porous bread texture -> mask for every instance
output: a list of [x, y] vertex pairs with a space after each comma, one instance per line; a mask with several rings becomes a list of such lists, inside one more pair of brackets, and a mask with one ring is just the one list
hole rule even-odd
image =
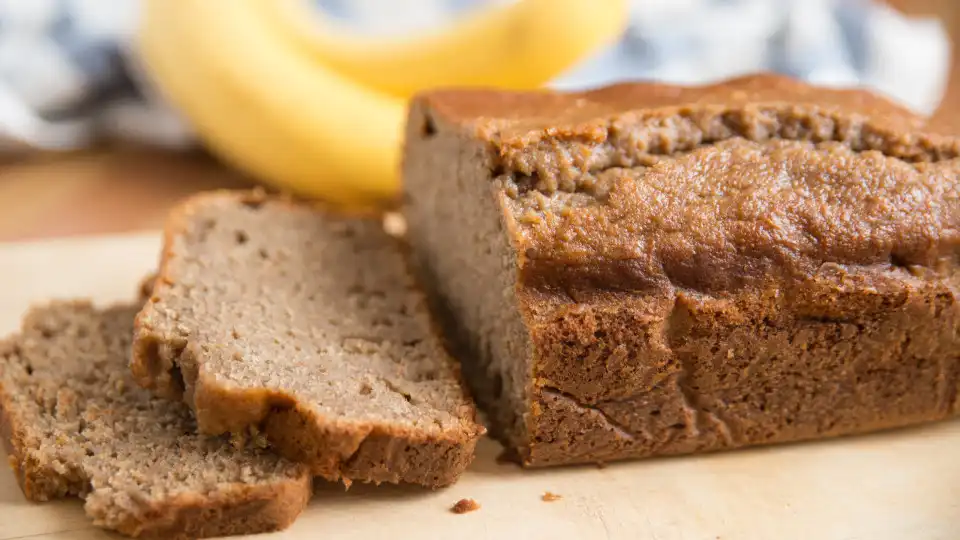
[[687, 453], [866, 432], [945, 418], [956, 414], [958, 362], [957, 254], [960, 243], [960, 140], [922, 133], [924, 120], [868, 92], [819, 89], [783, 77], [759, 75], [699, 88], [629, 83], [582, 93], [440, 90], [416, 97], [410, 110], [403, 170], [408, 236], [433, 301], [462, 352], [463, 370], [480, 405], [490, 413], [494, 433], [532, 466]]
[[459, 369], [447, 353], [432, 324], [423, 295], [409, 273], [401, 244], [384, 231], [380, 219], [334, 215], [309, 206], [253, 192], [217, 192], [190, 199], [172, 213], [167, 225], [162, 261], [151, 299], [138, 316], [132, 368], [141, 384], [167, 397], [187, 402], [194, 410], [200, 429], [207, 434], [260, 432], [279, 453], [310, 466], [314, 473], [330, 480], [377, 482], [409, 482], [437, 488], [454, 482], [471, 461], [476, 441], [485, 430], [477, 423], [475, 407], [461, 383]]
[[21, 333], [0, 342], [0, 409], [3, 437], [17, 479], [27, 499], [42, 501], [69, 496], [83, 496], [85, 510], [96, 525], [135, 537], [190, 538], [258, 533], [286, 528], [299, 514], [311, 495], [311, 478], [306, 467], [285, 460], [261, 449], [238, 449], [222, 439], [198, 436], [188, 407], [156, 397], [135, 385], [128, 367], [136, 306], [121, 306], [100, 310], [85, 301], [53, 302], [33, 309], [24, 317]]

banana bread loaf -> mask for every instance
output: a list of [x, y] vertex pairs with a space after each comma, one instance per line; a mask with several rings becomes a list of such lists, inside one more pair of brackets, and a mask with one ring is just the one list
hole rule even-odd
[[255, 448], [237, 449], [226, 441], [198, 436], [187, 406], [158, 398], [135, 385], [128, 367], [134, 317], [140, 307], [124, 306], [100, 310], [85, 302], [57, 302], [34, 309], [25, 316], [21, 333], [0, 343], [0, 427], [12, 467], [26, 497], [35, 501], [78, 495], [85, 499], [85, 509], [96, 525], [137, 537], [190, 538], [257, 533], [285, 528], [297, 517], [311, 496], [311, 477], [307, 468]]
[[425, 298], [410, 275], [399, 241], [385, 232], [380, 219], [334, 216], [305, 205], [252, 193], [221, 192], [196, 196], [174, 211], [167, 224], [162, 260], [151, 298], [137, 318], [132, 368], [140, 383], [167, 397], [187, 402], [194, 410], [201, 431], [212, 434], [230, 432], [237, 436], [263, 433], [274, 449], [291, 459], [310, 465], [314, 473], [330, 480], [416, 483], [435, 488], [452, 483], [472, 460], [475, 443], [484, 430], [477, 422], [475, 408], [460, 380], [459, 369], [446, 352], [431, 323]]
[[495, 434], [532, 466], [696, 452], [864, 432], [947, 418], [957, 409], [958, 340], [957, 269], [960, 241], [960, 144], [954, 139], [922, 134], [924, 120], [867, 92], [819, 89], [776, 76], [758, 75], [693, 89], [653, 84], [624, 84], [582, 93], [455, 90], [430, 92], [415, 98], [410, 112], [403, 169], [409, 237], [436, 306], [446, 311], [450, 332], [465, 353], [464, 372], [480, 405], [490, 412]]

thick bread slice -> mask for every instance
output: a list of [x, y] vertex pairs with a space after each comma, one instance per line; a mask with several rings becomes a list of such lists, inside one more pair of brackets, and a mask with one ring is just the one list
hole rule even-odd
[[484, 429], [476, 422], [476, 410], [461, 384], [459, 369], [446, 352], [431, 322], [424, 297], [411, 277], [399, 241], [385, 233], [380, 219], [332, 216], [305, 205], [248, 192], [220, 192], [194, 197], [175, 210], [168, 221], [160, 270], [152, 297], [137, 318], [132, 370], [141, 384], [171, 398], [184, 400], [193, 407], [200, 429], [206, 433], [263, 434], [282, 455], [309, 465], [314, 473], [331, 480], [416, 483], [435, 488], [452, 483], [471, 461], [476, 442]]
[[96, 525], [138, 537], [191, 538], [263, 532], [285, 528], [298, 516], [311, 495], [311, 480], [308, 469], [261, 450], [239, 450], [222, 440], [198, 436], [188, 407], [155, 397], [135, 384], [127, 368], [137, 306], [122, 306], [99, 311], [86, 302], [58, 302], [31, 310], [25, 317], [21, 333], [0, 343], [0, 424], [12, 467], [26, 497], [37, 502], [73, 495], [85, 497], [85, 509]]

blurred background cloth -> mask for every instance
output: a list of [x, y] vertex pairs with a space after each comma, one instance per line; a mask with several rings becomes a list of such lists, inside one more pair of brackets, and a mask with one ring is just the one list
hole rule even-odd
[[[617, 44], [587, 60], [552, 83], [553, 87], [567, 89], [590, 87], [621, 80], [654, 80], [690, 84], [704, 83], [749, 72], [774, 71], [824, 85], [872, 87], [922, 114], [931, 114], [942, 98], [950, 63], [950, 46], [944, 27], [934, 18], [908, 18], [882, 3], [868, 0], [633, 0], [630, 26]], [[0, 151], [12, 152], [36, 149], [79, 149], [102, 139], [131, 140], [168, 148], [189, 148], [196, 144], [189, 126], [168, 108], [140, 73], [134, 47], [138, 9], [137, 0], [0, 0]], [[303, 0], [360, 32], [381, 36], [398, 36], [441, 25], [458, 16], [498, 0]]]

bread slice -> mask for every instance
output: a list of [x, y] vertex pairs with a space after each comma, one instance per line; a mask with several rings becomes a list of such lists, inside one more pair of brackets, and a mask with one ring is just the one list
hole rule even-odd
[[0, 425], [11, 463], [26, 497], [38, 502], [77, 494], [85, 499], [85, 510], [97, 526], [140, 537], [191, 538], [264, 532], [284, 528], [298, 516], [311, 495], [311, 479], [307, 468], [258, 449], [237, 449], [223, 440], [198, 436], [188, 407], [155, 397], [135, 384], [127, 368], [137, 306], [122, 306], [100, 310], [83, 301], [53, 303], [31, 310], [24, 319], [21, 333], [0, 343]]
[[305, 205], [252, 192], [218, 192], [194, 197], [174, 211], [168, 221], [161, 264], [152, 297], [137, 318], [132, 370], [141, 384], [171, 398], [184, 400], [194, 408], [200, 430], [207, 433], [262, 434], [285, 457], [308, 464], [314, 473], [330, 480], [378, 482], [409, 482], [437, 488], [452, 483], [471, 461], [476, 441], [485, 430], [477, 423], [475, 407], [462, 386], [458, 367], [447, 354], [431, 322], [424, 297], [410, 275], [399, 241], [385, 233], [381, 219], [334, 216]]

